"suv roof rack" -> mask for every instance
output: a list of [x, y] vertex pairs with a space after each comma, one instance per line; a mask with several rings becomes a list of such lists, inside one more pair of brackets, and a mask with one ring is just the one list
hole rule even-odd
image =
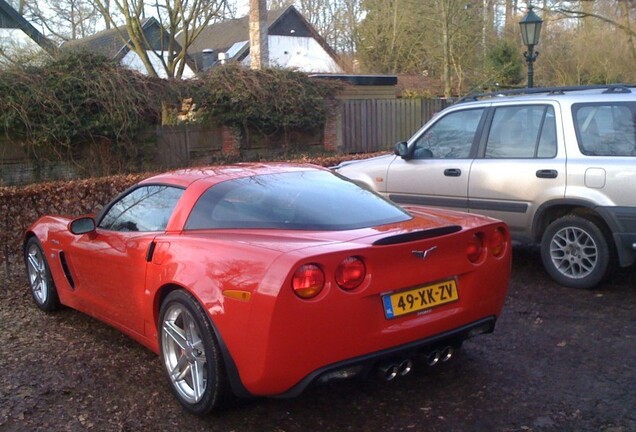
[[494, 92], [482, 93], [471, 93], [459, 99], [456, 103], [459, 103], [471, 101], [476, 101], [482, 98], [493, 97], [516, 95], [520, 95], [539, 94], [543, 93], [548, 94], [564, 94], [565, 92], [586, 90], [599, 89], [605, 89], [604, 94], [617, 93], [631, 93], [630, 88], [636, 87], [636, 84], [605, 84], [601, 85], [588, 85], [572, 86], [550, 87], [539, 87], [503, 90]]

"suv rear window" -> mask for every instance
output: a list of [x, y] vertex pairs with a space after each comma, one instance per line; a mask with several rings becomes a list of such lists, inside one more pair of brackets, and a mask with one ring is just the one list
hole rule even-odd
[[186, 230], [224, 228], [254, 228], [316, 230], [342, 230], [363, 228], [408, 220], [412, 217], [399, 207], [369, 190], [363, 188], [337, 174], [326, 171], [302, 171], [262, 175], [225, 181], [213, 186], [204, 193], [195, 205], [185, 226]]
[[591, 156], [636, 156], [636, 103], [622, 102], [606, 103], [584, 104], [574, 104], [572, 108], [575, 128], [580, 150], [583, 154]]

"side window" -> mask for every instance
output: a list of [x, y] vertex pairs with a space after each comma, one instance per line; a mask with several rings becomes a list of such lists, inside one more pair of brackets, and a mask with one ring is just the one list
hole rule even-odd
[[485, 158], [550, 158], [555, 156], [557, 152], [556, 121], [553, 107], [548, 105], [524, 105], [522, 106], [509, 106], [496, 108], [493, 118], [486, 145]]
[[183, 193], [182, 189], [173, 187], [156, 185], [138, 187], [117, 200], [104, 215], [99, 223], [99, 228], [115, 231], [139, 231], [143, 232], [154, 231], [162, 231], [166, 228], [167, 224], [177, 202]]
[[603, 103], [601, 104], [573, 104], [573, 114], [577, 138], [581, 152], [586, 155], [593, 156], [636, 156], [636, 103]]
[[436, 122], [417, 139], [413, 153], [413, 159], [424, 159], [428, 158], [443, 159], [469, 158], [474, 138], [482, 116], [485, 109], [469, 109], [471, 110], [458, 111], [447, 114]]

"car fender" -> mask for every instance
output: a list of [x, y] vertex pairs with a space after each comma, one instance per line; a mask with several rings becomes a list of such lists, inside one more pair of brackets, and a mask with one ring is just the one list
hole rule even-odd
[[392, 155], [384, 155], [364, 160], [357, 161], [335, 168], [336, 172], [353, 181], [357, 184], [367, 187], [377, 192], [385, 193], [387, 189], [387, 181], [389, 168], [392, 163], [398, 156]]
[[543, 203], [537, 210], [534, 215], [532, 226], [532, 236], [534, 241], [539, 241], [550, 221], [571, 212], [575, 209], [587, 209], [595, 215], [599, 217], [612, 229], [614, 229], [614, 222], [607, 219], [603, 213], [598, 211], [598, 205], [593, 202], [581, 199], [562, 199], [558, 200], [551, 200]]
[[[186, 239], [182, 236], [178, 241], [169, 235], [158, 239], [151, 261], [148, 265], [146, 280], [148, 301], [144, 302], [148, 308], [143, 314], [147, 317], [146, 332], [153, 345], [151, 349], [158, 353], [158, 322], [162, 299], [173, 289], [183, 289], [193, 296], [203, 307], [219, 341], [231, 379], [234, 392], [245, 392], [240, 373], [240, 366], [255, 362], [247, 357], [250, 348], [247, 342], [251, 326], [255, 325], [250, 318], [257, 307], [261, 312], [259, 316], [267, 316], [269, 309], [274, 309], [277, 293], [289, 270], [277, 275], [270, 268], [277, 257], [282, 256], [283, 252], [233, 242], [219, 241], [208, 239]], [[256, 327], [267, 327], [267, 322], [259, 322]]]
[[72, 292], [59, 262], [59, 254], [71, 240], [72, 235], [68, 229], [68, 225], [72, 219], [59, 216], [44, 216], [39, 219], [30, 226], [25, 232], [23, 239], [23, 255], [26, 251], [26, 244], [29, 238], [36, 237], [41, 245], [51, 271], [53, 279], [56, 285], [60, 302], [65, 305], [73, 307]]

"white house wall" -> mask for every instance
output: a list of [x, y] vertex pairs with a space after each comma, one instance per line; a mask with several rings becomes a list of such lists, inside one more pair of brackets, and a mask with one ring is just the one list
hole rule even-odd
[[[340, 73], [344, 71], [315, 39], [307, 37], [277, 36], [268, 36], [269, 61], [271, 67], [277, 67], [288, 68], [304, 72], [323, 73]], [[250, 60], [248, 55], [243, 61], [244, 65], [249, 66]]]
[[[121, 61], [121, 65], [140, 72], [147, 75], [147, 70], [137, 53], [129, 51]], [[167, 78], [167, 73], [161, 61], [154, 52], [148, 50], [148, 56], [152, 65], [160, 78]], [[186, 79], [195, 77], [195, 74], [190, 67], [186, 65], [181, 79]], [[167, 63], [167, 53], [163, 53], [165, 58]]]

